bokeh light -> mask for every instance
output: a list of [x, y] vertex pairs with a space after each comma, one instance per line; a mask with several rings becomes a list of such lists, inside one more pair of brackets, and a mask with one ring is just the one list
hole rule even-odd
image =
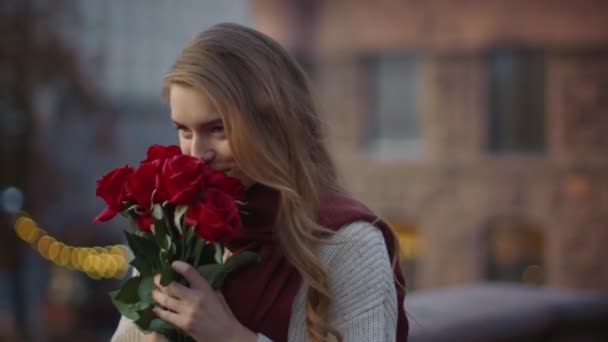
[[126, 275], [130, 261], [133, 257], [130, 251], [126, 246], [120, 245], [106, 246], [80, 247], [70, 246], [60, 241], [51, 236], [43, 229], [39, 228], [36, 222], [26, 212], [19, 212], [14, 224], [15, 231], [19, 238], [26, 242], [44, 258], [52, 262], [56, 265], [72, 270], [77, 270], [87, 274], [90, 278], [98, 280], [104, 278], [112, 278], [121, 279]]

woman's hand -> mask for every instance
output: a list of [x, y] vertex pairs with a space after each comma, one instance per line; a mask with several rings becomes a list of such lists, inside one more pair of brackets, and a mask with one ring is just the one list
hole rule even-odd
[[190, 288], [174, 282], [163, 288], [160, 284], [160, 276], [156, 276], [154, 280], [156, 285], [164, 291], [152, 290], [152, 297], [161, 306], [154, 309], [155, 314], [161, 319], [181, 329], [197, 341], [249, 341], [256, 342], [257, 335], [239, 323], [232, 313], [220, 292], [214, 291], [203, 277], [190, 265], [181, 261], [172, 262], [172, 268], [186, 279], [190, 285]]

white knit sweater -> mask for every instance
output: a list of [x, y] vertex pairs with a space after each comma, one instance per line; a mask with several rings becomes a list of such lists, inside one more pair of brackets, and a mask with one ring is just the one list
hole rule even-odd
[[[330, 242], [319, 248], [318, 255], [328, 269], [330, 290], [334, 298], [334, 305], [329, 314], [330, 321], [342, 334], [344, 342], [394, 342], [397, 328], [398, 305], [391, 264], [383, 237], [380, 231], [367, 222], [355, 222], [341, 228], [332, 238]], [[288, 332], [288, 341], [293, 342], [308, 341], [305, 319], [305, 297], [308, 286], [302, 285], [294, 299]], [[131, 321], [122, 316], [111, 342], [123, 342], [140, 341], [142, 334]], [[259, 333], [258, 342], [272, 341]]]

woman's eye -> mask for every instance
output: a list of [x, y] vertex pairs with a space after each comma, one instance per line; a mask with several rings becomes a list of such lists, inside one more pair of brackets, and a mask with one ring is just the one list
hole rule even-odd
[[224, 132], [224, 128], [223, 125], [216, 125], [211, 128], [211, 132], [214, 133], [222, 133]]
[[192, 134], [189, 130], [184, 127], [178, 127], [177, 129], [180, 135], [186, 138], [190, 137]]

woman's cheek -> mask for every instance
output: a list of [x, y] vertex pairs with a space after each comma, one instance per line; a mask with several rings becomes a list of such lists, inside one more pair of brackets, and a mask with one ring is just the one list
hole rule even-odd
[[180, 138], [180, 147], [182, 154], [186, 155], [190, 155], [190, 147], [187, 141], [181, 137]]

